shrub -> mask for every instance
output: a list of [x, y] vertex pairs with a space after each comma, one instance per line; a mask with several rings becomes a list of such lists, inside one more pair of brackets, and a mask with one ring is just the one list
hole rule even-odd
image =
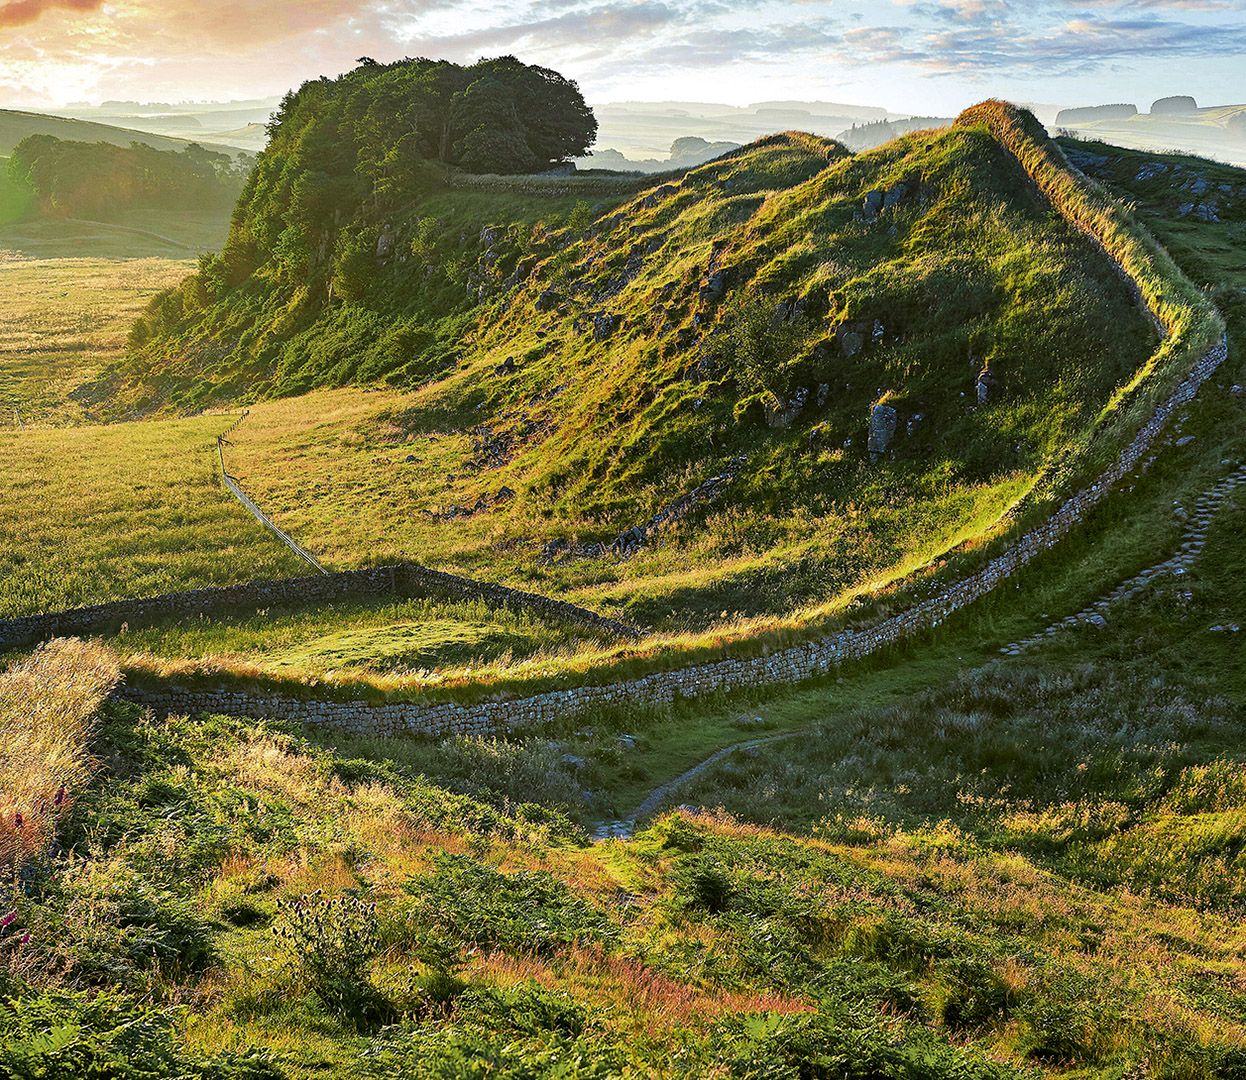
[[523, 871], [509, 876], [464, 856], [444, 854], [437, 858], [435, 872], [406, 882], [402, 887], [413, 899], [406, 916], [416, 926], [434, 926], [462, 944], [546, 953], [559, 946], [606, 941], [614, 937], [614, 929], [607, 917], [570, 892], [563, 883], [548, 873]]
[[259, 1051], [205, 1058], [189, 1055], [176, 1045], [176, 1030], [181, 1010], [142, 1005], [111, 994], [92, 995], [57, 991], [33, 998], [0, 1002], [0, 1075], [18, 1080], [83, 1077], [93, 1080], [165, 1080], [171, 1076], [184, 1080], [270, 1080], [282, 1076]]
[[391, 1017], [392, 1008], [369, 981], [369, 967], [379, 948], [380, 941], [375, 905], [352, 895], [324, 899], [318, 891], [291, 901], [279, 902], [277, 920], [272, 929], [275, 936], [286, 945], [314, 993], [329, 1012], [363, 1030]]
[[681, 892], [686, 903], [715, 914], [725, 911], [731, 903], [733, 888], [731, 879], [721, 866], [710, 858], [699, 858], [688, 862], [681, 874]]

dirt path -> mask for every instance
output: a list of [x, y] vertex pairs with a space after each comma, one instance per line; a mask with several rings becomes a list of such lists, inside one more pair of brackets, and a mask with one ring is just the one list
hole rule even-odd
[[628, 838], [633, 834], [637, 824], [657, 812], [677, 790], [736, 753], [790, 739], [805, 732], [793, 731], [743, 741], [720, 749], [681, 774], [651, 791], [625, 818], [599, 823], [594, 832], [596, 839]]

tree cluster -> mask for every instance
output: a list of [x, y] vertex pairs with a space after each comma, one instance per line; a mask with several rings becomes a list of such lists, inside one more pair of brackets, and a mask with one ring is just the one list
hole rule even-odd
[[414, 201], [437, 183], [437, 168], [450, 165], [470, 172], [512, 174], [539, 171], [586, 151], [596, 136], [597, 122], [575, 83], [549, 69], [524, 64], [509, 55], [464, 66], [441, 60], [415, 59], [383, 65], [367, 59], [341, 78], [312, 80], [286, 96], [269, 126], [270, 138], [239, 204], [225, 257], [233, 282], [271, 261], [280, 276], [303, 281], [311, 269], [327, 263], [342, 243], [363, 244], [355, 234]]
[[126, 148], [109, 144], [60, 140], [44, 133], [26, 137], [13, 150], [8, 168], [16, 181], [32, 188], [42, 212], [56, 216], [103, 219], [131, 209], [207, 209], [229, 206], [236, 199], [245, 181], [245, 164], [225, 154], [191, 144], [183, 151], [161, 151], [137, 142]]

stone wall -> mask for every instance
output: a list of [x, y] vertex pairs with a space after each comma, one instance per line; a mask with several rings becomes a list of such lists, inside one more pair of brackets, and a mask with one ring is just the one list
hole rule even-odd
[[[1176, 410], [1188, 402], [1227, 356], [1227, 341], [1223, 338], [1195, 362], [1189, 372], [1096, 481], [1066, 500], [1048, 519], [1013, 542], [978, 571], [947, 586], [932, 597], [865, 629], [850, 629], [765, 656], [715, 661], [612, 684], [583, 686], [516, 699], [487, 701], [467, 705], [406, 703], [372, 705], [364, 702], [318, 701], [224, 689], [194, 689], [168, 685], [158, 691], [125, 690], [129, 697], [155, 708], [179, 713], [216, 712], [241, 716], [262, 716], [327, 725], [358, 733], [443, 735], [492, 733], [525, 729], [588, 709], [669, 704], [679, 700], [779, 684], [788, 684], [823, 675], [842, 663], [859, 660], [915, 634], [940, 626], [949, 616], [992, 591], [1043, 552], [1053, 547], [1128, 474], [1139, 467]], [[1089, 233], [1121, 273], [1130, 276], [1094, 233], [1064, 209], [1069, 222]], [[1148, 311], [1163, 334], [1157, 311]], [[1146, 308], [1140, 289], [1134, 293]]]
[[485, 583], [408, 563], [391, 566], [317, 574], [313, 576], [268, 580], [108, 602], [92, 606], [0, 620], [0, 648], [28, 646], [53, 637], [117, 633], [123, 626], [136, 627], [195, 616], [320, 603], [340, 599], [387, 595], [406, 598], [441, 597], [451, 599], [482, 600], [494, 606], [507, 606], [548, 618], [571, 622], [613, 637], [637, 637], [639, 630], [569, 603], [491, 583]]
[[723, 660], [606, 685], [577, 687], [523, 698], [470, 704], [370, 703], [305, 699], [227, 689], [202, 689], [168, 686], [156, 692], [128, 688], [121, 692], [130, 699], [169, 713], [215, 713], [251, 717], [267, 717], [324, 725], [361, 734], [398, 735], [488, 734], [534, 727], [586, 709], [669, 704], [679, 700], [779, 684], [788, 684], [825, 674], [842, 663], [862, 659], [913, 634], [935, 628], [955, 612], [982, 597], [1059, 541], [1140, 462], [1176, 410], [1191, 400], [1201, 385], [1227, 357], [1227, 343], [1223, 340], [1202, 357], [1172, 395], [1160, 407], [1096, 482], [1069, 498], [1049, 519], [1024, 535], [977, 572], [943, 589], [940, 593], [866, 629], [850, 629], [762, 657]]

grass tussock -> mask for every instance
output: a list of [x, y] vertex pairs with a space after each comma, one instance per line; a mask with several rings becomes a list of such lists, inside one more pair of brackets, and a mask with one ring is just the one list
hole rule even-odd
[[0, 865], [13, 867], [32, 854], [46, 850], [58, 822], [92, 776], [93, 764], [90, 743], [101, 703], [119, 680], [119, 669], [113, 655], [101, 646], [71, 639], [50, 642], [0, 675]]

